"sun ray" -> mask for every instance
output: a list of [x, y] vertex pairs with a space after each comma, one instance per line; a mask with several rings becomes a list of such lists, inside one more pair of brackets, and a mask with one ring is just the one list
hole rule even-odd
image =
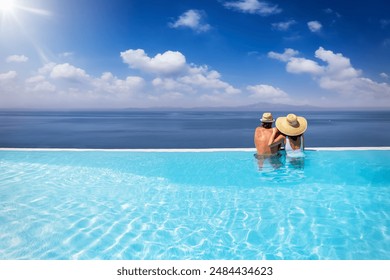
[[20, 36], [28, 40], [31, 44], [40, 58], [43, 63], [47, 63], [50, 59], [49, 58], [50, 54], [48, 54], [44, 47], [38, 42], [38, 38], [35, 37], [29, 25], [25, 24], [24, 19], [24, 15], [29, 14], [34, 15], [42, 17], [48, 17], [53, 16], [51, 12], [37, 7], [33, 7], [25, 5], [23, 1], [17, 0], [0, 0], [0, 36], [0, 40], [4, 40], [1, 36], [5, 36], [11, 38], [16, 33]]
[[17, 6], [18, 9], [22, 10], [39, 15], [46, 16], [51, 16], [51, 13], [49, 11], [41, 9], [33, 8], [22, 6]]
[[13, 13], [17, 10], [21, 10], [27, 12], [43, 16], [51, 16], [51, 14], [49, 11], [42, 9], [31, 7], [27, 7], [29, 6], [19, 4], [14, 0], [0, 0], [0, 13], [3, 14]]
[[0, 10], [3, 14], [4, 13], [12, 12], [15, 7], [15, 5], [14, 0], [0, 0]]

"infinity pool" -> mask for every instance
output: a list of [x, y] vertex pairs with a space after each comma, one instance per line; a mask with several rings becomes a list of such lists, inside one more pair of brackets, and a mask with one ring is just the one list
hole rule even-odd
[[65, 150], [0, 150], [0, 259], [202, 259], [335, 259], [390, 259], [390, 149], [377, 150], [309, 150], [302, 161], [291, 161], [283, 156], [271, 161], [259, 162], [254, 158], [252, 150], [133, 151]]

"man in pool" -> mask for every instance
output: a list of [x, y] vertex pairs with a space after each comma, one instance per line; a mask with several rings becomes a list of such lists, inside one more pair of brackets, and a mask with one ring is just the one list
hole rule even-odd
[[261, 126], [257, 127], [254, 134], [254, 142], [257, 152], [255, 156], [258, 160], [259, 168], [262, 168], [265, 159], [271, 159], [271, 164], [275, 167], [273, 159], [278, 156], [278, 152], [282, 146], [280, 142], [269, 145], [270, 140], [273, 134], [272, 125], [274, 121], [272, 114], [268, 112], [265, 112], [260, 120], [261, 122]]

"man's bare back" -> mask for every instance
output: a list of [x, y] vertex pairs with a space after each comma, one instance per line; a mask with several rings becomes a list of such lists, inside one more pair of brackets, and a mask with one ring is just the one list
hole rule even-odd
[[280, 144], [273, 145], [269, 146], [269, 141], [272, 135], [273, 131], [273, 129], [271, 128], [257, 127], [255, 131], [254, 137], [254, 141], [257, 151], [257, 155], [268, 155], [275, 154], [279, 151], [280, 145]]

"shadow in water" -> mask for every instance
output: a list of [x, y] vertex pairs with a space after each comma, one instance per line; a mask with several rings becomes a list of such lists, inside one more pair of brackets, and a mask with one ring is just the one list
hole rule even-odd
[[304, 168], [305, 162], [305, 158], [303, 157], [286, 157], [286, 164], [287, 164], [294, 169], [296, 169], [303, 170]]
[[305, 157], [288, 157], [283, 151], [278, 154], [271, 156], [259, 156], [255, 154], [256, 161], [260, 177], [262, 181], [268, 181], [290, 183], [304, 179], [305, 175], [304, 173], [305, 161]]
[[258, 167], [260, 171], [265, 170], [274, 169], [272, 170], [278, 169], [284, 166], [285, 157], [280, 153], [278, 153], [274, 155], [260, 155], [254, 154], [255, 159], [256, 157]]

